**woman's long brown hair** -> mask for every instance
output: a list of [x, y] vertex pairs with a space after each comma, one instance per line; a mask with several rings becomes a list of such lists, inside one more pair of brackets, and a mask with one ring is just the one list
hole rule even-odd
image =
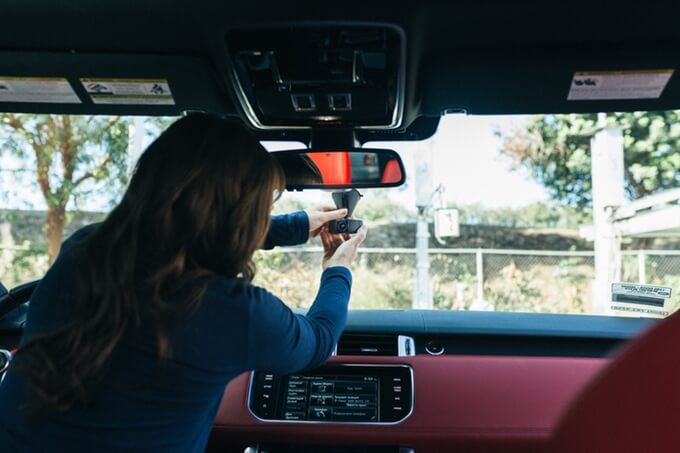
[[91, 401], [96, 385], [101, 380], [113, 353], [125, 335], [144, 325], [145, 330], [156, 328], [159, 358], [167, 357], [170, 350], [168, 335], [169, 323], [181, 316], [188, 315], [198, 307], [210, 279], [215, 276], [239, 278], [248, 283], [254, 276], [253, 254], [266, 239], [273, 199], [284, 187], [283, 173], [275, 160], [246, 129], [239, 125], [213, 116], [198, 114], [180, 119], [151, 144], [140, 158], [122, 201], [94, 231], [74, 246], [76, 298], [69, 314], [71, 321], [56, 331], [31, 339], [17, 354], [16, 366], [27, 379], [28, 402], [25, 408], [32, 417], [51, 410], [65, 411], [77, 404]]

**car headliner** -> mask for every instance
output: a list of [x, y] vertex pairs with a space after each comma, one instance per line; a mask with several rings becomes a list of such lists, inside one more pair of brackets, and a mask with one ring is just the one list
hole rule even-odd
[[[673, 76], [659, 100], [567, 101], [567, 94], [575, 71], [663, 69], [680, 68], [680, 28], [667, 2], [567, 2], [482, 0], [474, 1], [446, 1], [422, 0], [408, 3], [346, 0], [341, 2], [301, 1], [261, 1], [167, 0], [163, 1], [25, 0], [2, 3], [0, 35], [0, 76], [64, 76], [75, 82], [79, 77], [163, 77], [171, 82], [176, 106], [151, 106], [41, 104], [0, 103], [0, 111], [51, 113], [168, 115], [192, 109], [242, 116], [228, 76], [230, 72], [225, 36], [230, 29], [265, 24], [316, 23], [389, 23], [401, 27], [406, 34], [407, 65], [404, 127], [396, 131], [360, 131], [358, 141], [422, 139], [434, 133], [439, 115], [446, 110], [482, 114], [659, 110], [680, 108], [680, 75]], [[261, 139], [301, 139], [292, 131], [261, 131]]]

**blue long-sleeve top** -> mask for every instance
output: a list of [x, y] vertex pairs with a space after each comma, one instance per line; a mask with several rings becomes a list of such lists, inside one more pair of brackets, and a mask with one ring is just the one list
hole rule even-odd
[[[81, 451], [198, 452], [204, 450], [226, 385], [231, 379], [248, 370], [262, 370], [285, 374], [322, 365], [330, 356], [346, 322], [352, 275], [345, 267], [330, 267], [323, 272], [318, 293], [306, 315], [295, 314], [279, 299], [264, 289], [232, 279], [219, 277], [212, 280], [198, 310], [172, 330], [170, 337], [172, 353], [159, 374], [157, 351], [154, 345], [126, 337], [114, 353], [111, 366], [91, 405], [75, 407], [67, 412], [49, 413], [31, 425], [19, 407], [26, 402], [23, 378], [10, 370], [0, 388], [0, 449], [4, 452], [25, 451]], [[78, 232], [65, 242], [58, 258], [37, 287], [32, 297], [22, 344], [34, 336], [53, 330], [68, 321], [71, 273], [74, 265], [69, 254], [73, 241], [86, 233], [86, 229]], [[273, 217], [265, 247], [300, 244], [307, 240], [309, 232], [308, 217], [303, 211], [295, 214]]]

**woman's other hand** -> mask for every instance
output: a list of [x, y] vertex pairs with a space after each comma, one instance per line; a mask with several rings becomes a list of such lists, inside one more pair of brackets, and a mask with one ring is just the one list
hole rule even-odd
[[309, 237], [310, 239], [316, 237], [321, 233], [322, 227], [331, 221], [341, 219], [347, 215], [347, 209], [338, 209], [328, 206], [321, 207], [305, 210], [309, 220], [309, 226], [310, 230]]
[[320, 234], [324, 249], [324, 253], [322, 266], [324, 270], [330, 267], [337, 266], [341, 266], [349, 268], [356, 255], [359, 245], [365, 240], [367, 233], [367, 228], [364, 224], [354, 235], [344, 234], [330, 234], [326, 228], [321, 229]]

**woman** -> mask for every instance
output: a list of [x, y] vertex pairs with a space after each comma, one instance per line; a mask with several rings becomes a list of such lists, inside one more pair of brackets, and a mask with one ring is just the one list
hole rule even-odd
[[[299, 212], [290, 215], [269, 217], [273, 203], [284, 186], [283, 173], [273, 157], [242, 127], [208, 115], [191, 115], [174, 124], [142, 154], [123, 199], [103, 223], [81, 229], [65, 242], [59, 256], [33, 294], [21, 348], [0, 390], [0, 451], [203, 451], [226, 384], [234, 377], [250, 369], [286, 373], [321, 365], [329, 357], [345, 324], [351, 285], [349, 266], [366, 234], [365, 228], [352, 238], [329, 235], [324, 223], [345, 216], [344, 210]], [[324, 246], [323, 271], [318, 295], [306, 316], [295, 315], [276, 296], [250, 284], [255, 272], [251, 257], [258, 248], [298, 244], [319, 233]]]

